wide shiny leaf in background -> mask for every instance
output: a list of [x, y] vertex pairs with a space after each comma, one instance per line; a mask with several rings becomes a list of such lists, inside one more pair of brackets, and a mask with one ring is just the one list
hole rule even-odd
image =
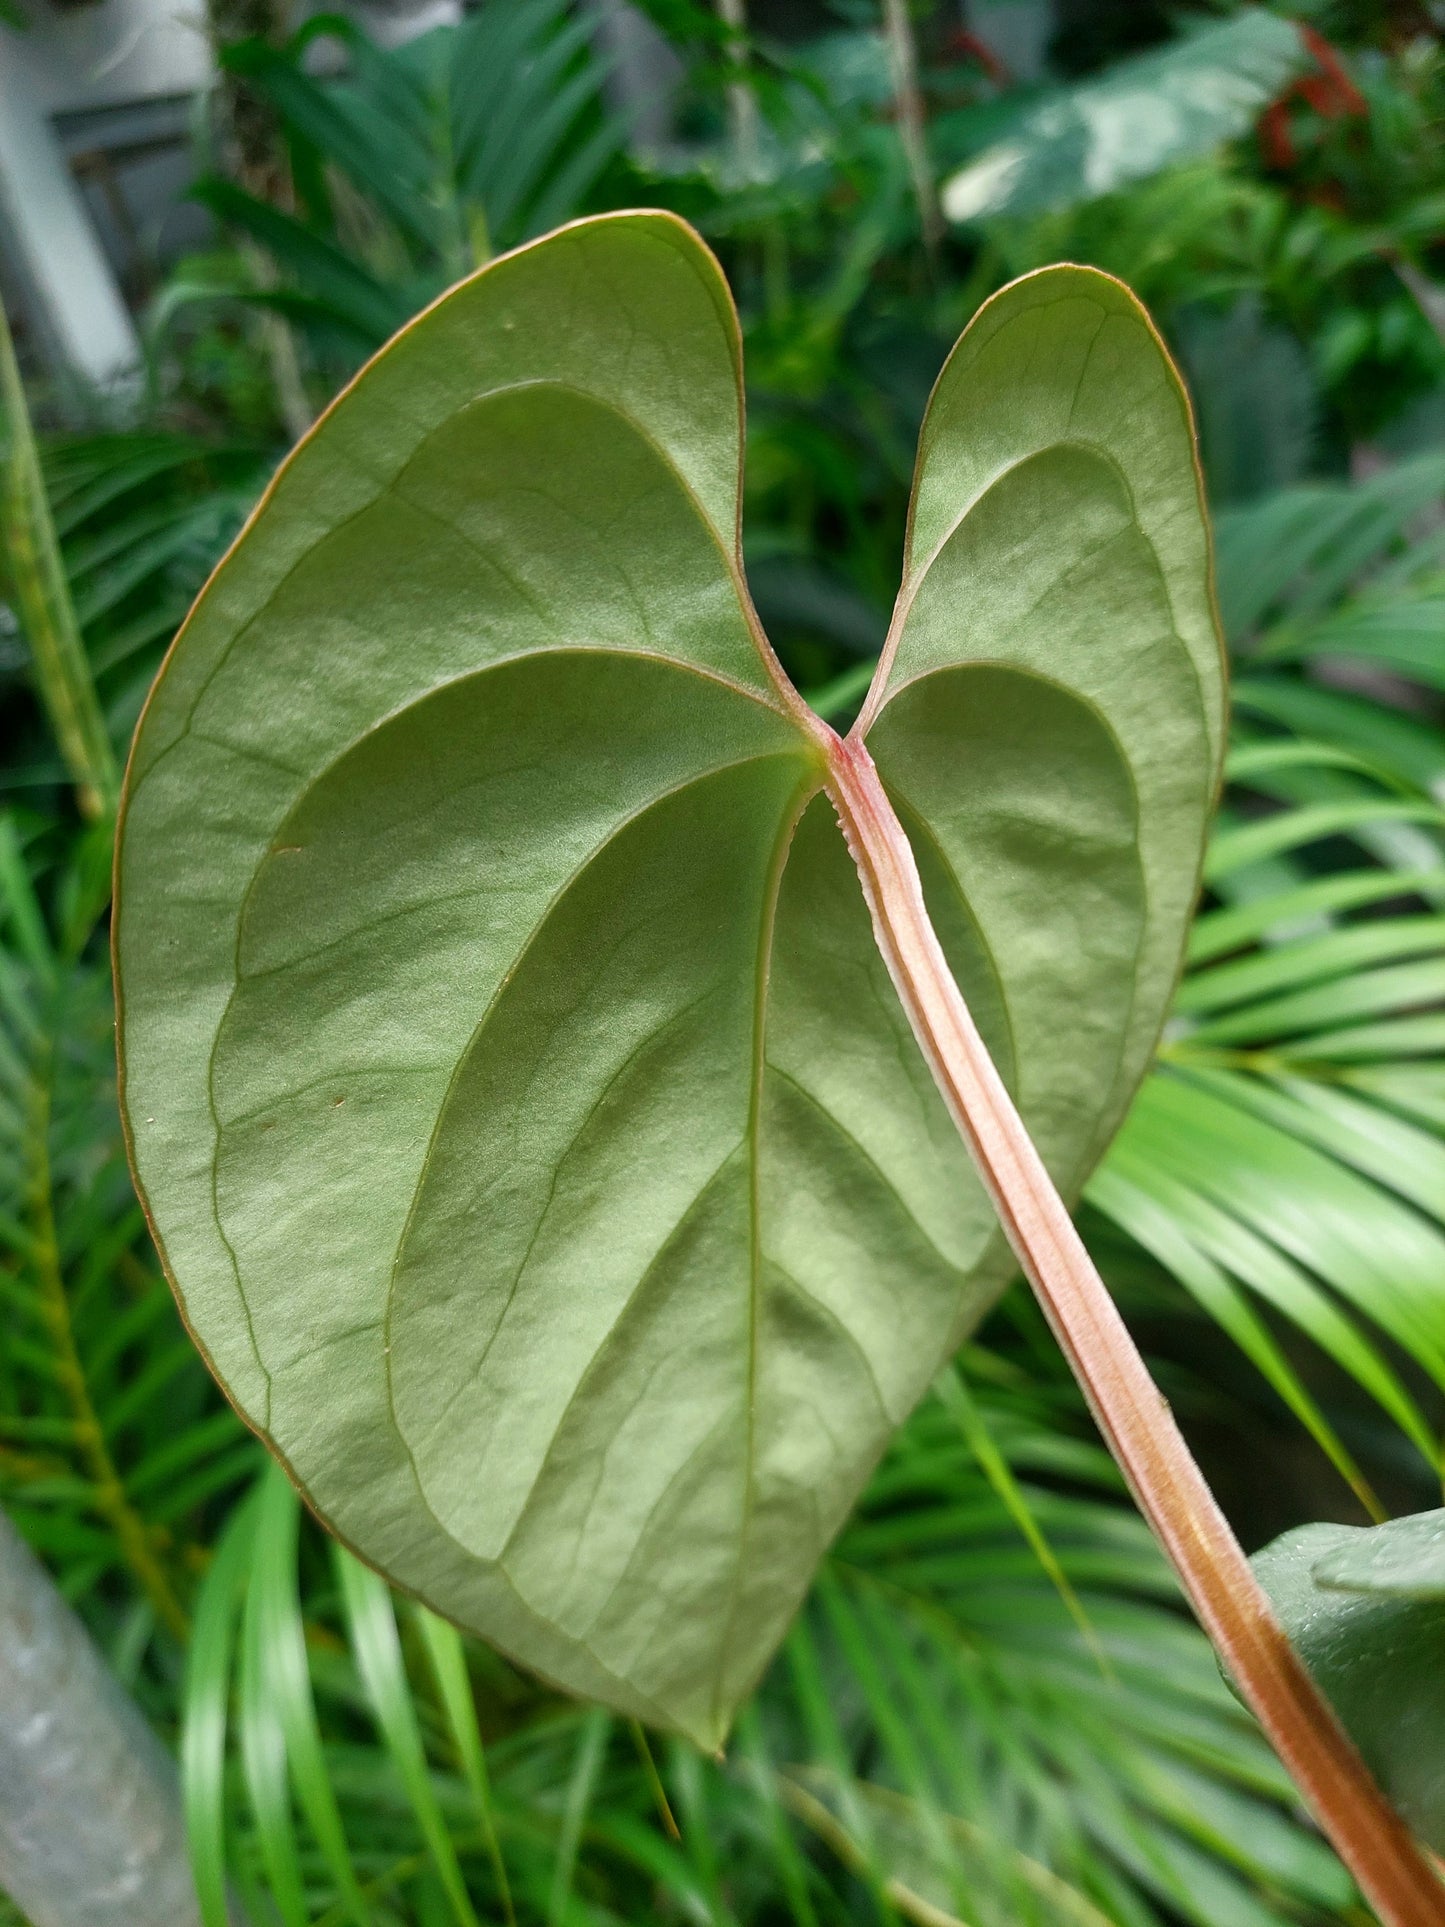
[[1044, 94], [1020, 114], [1004, 135], [942, 184], [942, 207], [949, 220], [965, 223], [1000, 215], [1022, 216], [1076, 206], [1206, 154], [1249, 132], [1261, 113], [1311, 61], [1297, 23], [1261, 7], [1245, 7], [1223, 19], [1204, 19], [1164, 45], [1116, 62], [1101, 75]]
[[1390, 1521], [1373, 1529], [1314, 1523], [1287, 1532], [1251, 1560], [1289, 1636], [1387, 1796], [1421, 1839], [1438, 1852], [1445, 1848], [1445, 1574], [1445, 1513], [1437, 1511]]
[[[738, 562], [739, 342], [731, 302], [713, 257], [672, 217], [642, 213], [586, 221], [487, 267], [397, 336], [303, 443], [199, 603], [159, 679], [136, 740], [124, 806], [115, 927], [125, 1101], [137, 1177], [189, 1323], [222, 1381], [333, 1529], [397, 1583], [572, 1691], [718, 1744], [890, 1434], [1009, 1274], [1008, 1253], [891, 990], [823, 785], [826, 738], [787, 686], [753, 620]], [[1076, 1193], [1141, 1073], [1176, 975], [1222, 734], [1221, 681], [1186, 403], [1137, 304], [1103, 276], [1067, 268], [1031, 278], [990, 303], [949, 365], [926, 426], [899, 633], [870, 740], [910, 827], [943, 943], [1060, 1185]]]
[[1445, 1510], [1439, 1509], [1388, 1521], [1374, 1528], [1357, 1529], [1333, 1551], [1317, 1561], [1312, 1570], [1316, 1584], [1332, 1590], [1445, 1602]]

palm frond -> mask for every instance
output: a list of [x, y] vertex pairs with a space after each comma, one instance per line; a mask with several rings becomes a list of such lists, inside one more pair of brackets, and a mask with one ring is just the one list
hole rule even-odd
[[[1328, 1852], [1295, 1823], [1287, 1780], [1226, 1690], [1104, 1452], [1083, 1437], [1077, 1397], [1060, 1376], [1042, 1388], [999, 1357], [975, 1349], [963, 1398], [931, 1400], [899, 1437], [724, 1761], [706, 1761], [681, 1744], [629, 1746], [612, 1719], [545, 1695], [415, 1605], [392, 1603], [381, 1583], [339, 1548], [328, 1561], [275, 1466], [232, 1524], [200, 1591], [186, 1730], [195, 1848], [216, 1905], [229, 1876], [260, 1920], [319, 1922], [502, 1918], [552, 1927], [683, 1918], [722, 1927], [789, 1919], [808, 1927], [872, 1921], [1012, 1927], [1061, 1922], [1323, 1922], [1349, 1901], [1350, 1885]], [[975, 1455], [980, 1426], [994, 1443], [995, 1466]]]
[[1445, 491], [1445, 455], [1431, 450], [1357, 483], [1315, 483], [1282, 492], [1264, 502], [1225, 511], [1215, 518], [1219, 597], [1224, 630], [1236, 646], [1245, 649], [1266, 622], [1308, 619], [1334, 607], [1359, 580], [1389, 566], [1398, 584], [1439, 563], [1438, 543], [1411, 541], [1412, 524], [1435, 509]]
[[205, 1508], [234, 1490], [254, 1467], [257, 1448], [218, 1396], [185, 1333], [153, 1258], [127, 1173], [116, 1112], [109, 972], [93, 938], [108, 895], [106, 831], [98, 825], [64, 871], [53, 871], [10, 819], [0, 819], [0, 1286], [8, 1337], [0, 1353], [0, 1493], [17, 1524], [46, 1556], [72, 1602], [86, 1604], [136, 1671], [155, 1634], [172, 1641], [185, 1636], [196, 1525]]
[[0, 304], [0, 581], [13, 599], [27, 641], [35, 682], [85, 813], [93, 819], [113, 812], [119, 787], [117, 760], [102, 718], [84, 652], [76, 608], [62, 558], [8, 322]]
[[[282, 278], [279, 288], [257, 288], [248, 298], [283, 309], [323, 353], [341, 344], [349, 361], [375, 347], [442, 288], [496, 251], [544, 231], [577, 212], [625, 141], [628, 124], [604, 99], [607, 67], [592, 45], [592, 22], [561, 0], [521, 0], [520, 5], [480, 7], [457, 26], [440, 26], [394, 50], [380, 47], [349, 19], [330, 12], [311, 17], [284, 49], [251, 39], [226, 50], [226, 65], [269, 99], [291, 144], [302, 209], [290, 214], [221, 179], [207, 178], [195, 191], [224, 221], [263, 248]], [[341, 53], [342, 72], [319, 76], [310, 70], [307, 53], [323, 38]]]
[[1248, 1725], [1237, 1721], [1205, 1646], [1171, 1605], [1172, 1586], [1145, 1529], [1122, 1504], [1112, 1464], [1059, 1421], [1068, 1394], [979, 1387], [974, 1394], [1076, 1599], [1060, 1595], [944, 1404], [930, 1401], [901, 1434], [791, 1641], [797, 1712], [765, 1688], [762, 1709], [775, 1722], [769, 1745], [861, 1848], [932, 1907], [987, 1926], [1069, 1919], [1279, 1920], [1343, 1905], [1349, 1890], [1328, 1854], [1306, 1851], [1287, 1813], [1286, 1783]]
[[[140, 429], [53, 438], [40, 451], [40, 472], [51, 509], [81, 651], [75, 664], [113, 759], [119, 760], [160, 657], [220, 553], [239, 527], [266, 474], [266, 451], [238, 442], [221, 446], [186, 433]], [[8, 763], [0, 787], [18, 796], [64, 782], [64, 768], [42, 744], [40, 718], [0, 668], [0, 698]], [[21, 599], [0, 561], [0, 598]]]

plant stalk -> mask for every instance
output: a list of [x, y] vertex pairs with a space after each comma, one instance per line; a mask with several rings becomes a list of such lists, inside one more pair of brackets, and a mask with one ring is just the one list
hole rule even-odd
[[1160, 1540], [1203, 1627], [1316, 1817], [1387, 1927], [1445, 1927], [1445, 1889], [1384, 1797], [1286, 1637], [1085, 1248], [994, 1066], [954, 980], [930, 922], [910, 846], [861, 738], [829, 743], [829, 792], [860, 875], [880, 950], [932, 1073], [997, 1209], [1001, 1223], [1143, 1513]]
[[[264, 353], [270, 369], [278, 411], [287, 436], [293, 442], [299, 441], [313, 424], [314, 414], [306, 393], [295, 336], [285, 316], [274, 310], [261, 308], [257, 318]], [[277, 275], [271, 262], [253, 242], [242, 241], [240, 251], [257, 288], [273, 291], [277, 284]]]
[[725, 94], [730, 141], [736, 163], [744, 178], [751, 183], [757, 172], [759, 138], [757, 104], [748, 81], [743, 76], [748, 65], [746, 0], [716, 0], [717, 14], [731, 35], [726, 57], [739, 77], [728, 81]]
[[927, 143], [926, 112], [918, 71], [917, 46], [907, 0], [883, 0], [885, 37], [893, 83], [896, 120], [920, 221], [921, 236], [929, 257], [935, 256], [944, 231]]
[[119, 772], [91, 675], [49, 505], [7, 319], [0, 304], [0, 547], [30, 653], [36, 686], [77, 791], [81, 812], [90, 820], [114, 815], [119, 788]]

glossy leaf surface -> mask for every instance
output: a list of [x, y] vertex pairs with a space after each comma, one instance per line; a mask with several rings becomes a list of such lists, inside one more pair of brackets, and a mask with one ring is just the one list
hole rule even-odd
[[1436, 1510], [1389, 1521], [1375, 1528], [1358, 1530], [1315, 1563], [1312, 1572], [1316, 1585], [1336, 1591], [1445, 1602], [1445, 1510]]
[[1205, 153], [1247, 132], [1261, 111], [1308, 63], [1308, 54], [1295, 23], [1251, 6], [1224, 20], [1210, 21], [1160, 48], [1120, 61], [1103, 75], [1048, 95], [1024, 112], [1005, 138], [988, 147], [943, 185], [944, 213], [956, 223], [1063, 208], [1110, 193]]
[[[824, 788], [831, 737], [789, 689], [752, 617], [738, 562], [739, 346], [732, 304], [712, 256], [670, 216], [621, 215], [575, 225], [465, 281], [388, 346], [294, 455], [179, 638], [139, 729], [125, 799], [115, 922], [125, 1100], [137, 1176], [189, 1321], [222, 1381], [340, 1537], [439, 1610], [572, 1690], [717, 1744], [891, 1433], [1008, 1276], [1012, 1261], [891, 988]], [[1065, 268], [1020, 282], [987, 306], [950, 362], [925, 425], [904, 594], [868, 723], [870, 748], [910, 830], [943, 945], [1059, 1185], [1075, 1195], [1140, 1077], [1176, 974], [1222, 735], [1222, 682], [1186, 403], [1146, 318], [1117, 283]]]
[[1419, 1837], [1438, 1852], [1445, 1847], [1445, 1592], [1442, 1582], [1441, 1513], [1435, 1511], [1368, 1529], [1315, 1523], [1284, 1534], [1251, 1561], [1288, 1634], [1386, 1794]]

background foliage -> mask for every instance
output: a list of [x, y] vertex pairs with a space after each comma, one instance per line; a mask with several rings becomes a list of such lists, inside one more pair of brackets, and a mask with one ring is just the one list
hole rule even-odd
[[[1016, 1289], [901, 1434], [724, 1760], [710, 1762], [558, 1698], [403, 1600], [319, 1537], [212, 1386], [176, 1316], [127, 1181], [116, 1116], [107, 965], [105, 758], [122, 753], [160, 650], [283, 449], [298, 400], [314, 413], [373, 346], [460, 271], [580, 210], [662, 203], [703, 227], [737, 289], [748, 346], [748, 566], [761, 613], [795, 678], [836, 722], [861, 698], [894, 591], [917, 421], [943, 353], [980, 299], [1010, 276], [1056, 257], [1087, 260], [1127, 278], [1150, 304], [1193, 382], [1217, 527], [1221, 610], [1235, 659], [1235, 742], [1186, 972], [1154, 1072], [1086, 1196], [1086, 1234], [1249, 1546], [1307, 1517], [1358, 1521], [1438, 1503], [1445, 1362], [1445, 260], [1445, 54], [1428, 8], [1366, 0], [1175, 18], [1150, 7], [1064, 7], [1045, 79], [1019, 82], [943, 7], [756, 10], [747, 32], [689, 0], [649, 0], [681, 78], [665, 135], [627, 98], [588, 11], [553, 0], [487, 0], [462, 23], [388, 54], [335, 18], [226, 50], [230, 84], [267, 103], [279, 146], [266, 195], [218, 137], [196, 166], [218, 241], [174, 273], [148, 318], [147, 400], [131, 421], [65, 419], [40, 387], [30, 397], [63, 568], [46, 577], [35, 500], [8, 475], [0, 589], [0, 1494], [149, 1714], [179, 1749], [207, 1918], [220, 1921], [228, 1877], [256, 1923], [899, 1923], [1317, 1923], [1368, 1919], [1213, 1667], [1026, 1297]], [[68, 737], [53, 692], [78, 676], [100, 724]], [[76, 740], [96, 758], [89, 815], [76, 800]]]

